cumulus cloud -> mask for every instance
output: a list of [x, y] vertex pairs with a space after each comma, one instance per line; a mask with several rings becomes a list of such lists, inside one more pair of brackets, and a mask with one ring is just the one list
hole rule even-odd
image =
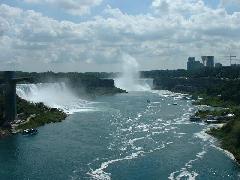
[[227, 4], [238, 4], [239, 6], [240, 2], [239, 0], [220, 0], [220, 5], [223, 6]]
[[[187, 56], [216, 55], [223, 55], [229, 47], [236, 50], [240, 48], [240, 12], [229, 14], [222, 8], [213, 9], [206, 7], [202, 1], [195, 1], [177, 0], [173, 2], [166, 0], [164, 15], [157, 11], [163, 7], [159, 0], [157, 0], [151, 6], [156, 10], [155, 14], [151, 14], [131, 15], [124, 13], [119, 9], [115, 9], [108, 6], [101, 15], [88, 20], [77, 23], [69, 21], [60, 21], [47, 17], [40, 13], [30, 10], [23, 10], [6, 5], [0, 5], [0, 62], [2, 68], [14, 68], [19, 70], [38, 71], [50, 70], [63, 71], [117, 71], [121, 60], [122, 54], [126, 53], [131, 55], [138, 60], [141, 69], [180, 68], [185, 68]], [[195, 8], [190, 14], [183, 13], [190, 7]], [[180, 9], [176, 7], [181, 1], [183, 5]]]
[[155, 11], [156, 12], [161, 14], [166, 13], [173, 15], [179, 14], [187, 16], [189, 16], [193, 14], [198, 14], [209, 10], [205, 5], [203, 1], [201, 0], [177, 0], [173, 1], [169, 0], [154, 0], [152, 3], [152, 7]]
[[36, 4], [41, 4], [50, 5], [55, 7], [60, 8], [73, 15], [78, 15], [89, 14], [92, 7], [97, 6], [101, 4], [102, 0], [23, 0], [27, 3]]

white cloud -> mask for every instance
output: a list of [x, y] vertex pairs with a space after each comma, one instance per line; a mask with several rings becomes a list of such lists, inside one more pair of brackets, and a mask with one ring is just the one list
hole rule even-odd
[[201, 0], [173, 0], [175, 1], [169, 0], [154, 0], [152, 3], [152, 7], [155, 11], [156, 12], [162, 14], [174, 15], [179, 14], [184, 15], [187, 17], [193, 14], [197, 14], [209, 10], [205, 5], [203, 1]]
[[44, 4], [53, 6], [57, 8], [60, 8], [64, 10], [68, 13], [74, 15], [78, 15], [89, 14], [92, 7], [93, 7], [97, 6], [101, 4], [102, 0], [23, 0], [27, 3], [38, 4]]
[[239, 0], [220, 0], [220, 5], [223, 6], [224, 6], [228, 4], [238, 4], [239, 6], [240, 2]]
[[[229, 47], [236, 51], [240, 48], [240, 13], [236, 12], [232, 14], [228, 14], [223, 8], [213, 9], [208, 8], [200, 1], [189, 1], [177, 0], [176, 2], [168, 5], [169, 9], [164, 13], [170, 13], [164, 15], [160, 14], [130, 15], [122, 12], [118, 9], [107, 7], [102, 15], [80, 23], [75, 23], [68, 21], [58, 21], [33, 11], [25, 11], [5, 5], [0, 5], [0, 62], [2, 68], [14, 68], [31, 71], [40, 71], [52, 69], [58, 71], [110, 71], [119, 70], [119, 65], [121, 62], [121, 57], [123, 53], [130, 54], [138, 60], [142, 69], [179, 68], [185, 67], [187, 56], [200, 56], [205, 54], [218, 55], [223, 55]], [[183, 12], [191, 6], [194, 10], [188, 16]], [[187, 2], [179, 10], [177, 4], [181, 2]], [[158, 0], [156, 1], [154, 8], [158, 9]], [[167, 4], [171, 2], [166, 0]]]

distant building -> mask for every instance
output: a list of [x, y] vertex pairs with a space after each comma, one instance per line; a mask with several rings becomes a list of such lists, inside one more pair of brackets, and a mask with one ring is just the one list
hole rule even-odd
[[199, 69], [204, 67], [204, 65], [199, 61], [195, 61], [195, 57], [189, 57], [188, 59], [187, 66], [187, 70], [191, 70], [190, 71]]
[[231, 64], [231, 67], [240, 67], [240, 64]]
[[202, 56], [201, 59], [202, 57], [203, 64], [207, 67], [213, 68], [214, 66], [214, 56]]
[[189, 57], [188, 59], [187, 66], [188, 71], [189, 70], [193, 68], [195, 60], [195, 57]]
[[215, 63], [215, 67], [218, 68], [222, 67], [222, 64], [220, 63]]

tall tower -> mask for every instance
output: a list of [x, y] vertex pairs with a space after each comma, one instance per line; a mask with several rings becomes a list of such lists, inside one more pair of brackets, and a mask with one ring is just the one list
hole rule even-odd
[[213, 68], [214, 66], [214, 56], [203, 56], [201, 57], [203, 62], [206, 67], [208, 67]]
[[5, 126], [9, 126], [9, 123], [16, 119], [17, 112], [16, 107], [16, 83], [20, 81], [26, 80], [29, 78], [15, 78], [15, 72], [13, 71], [5, 71], [4, 74], [4, 79], [1, 79], [0, 82], [1, 83], [3, 87], [4, 103], [5, 104], [4, 121], [3, 125]]
[[15, 120], [16, 116], [16, 82], [14, 80], [15, 76], [15, 72], [11, 71], [6, 71], [4, 74], [5, 86], [5, 90], [4, 95], [5, 93], [5, 122], [10, 122], [14, 120]]
[[187, 66], [187, 70], [192, 70], [194, 66], [195, 61], [195, 57], [189, 57], [188, 59]]

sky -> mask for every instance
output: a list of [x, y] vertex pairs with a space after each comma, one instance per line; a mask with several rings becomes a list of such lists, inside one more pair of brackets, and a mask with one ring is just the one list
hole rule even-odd
[[215, 56], [215, 61], [226, 65], [230, 65], [225, 56], [231, 54], [236, 55], [240, 60], [240, 0], [0, 0], [0, 70], [8, 70], [35, 71], [40, 72], [44, 71], [67, 72], [94, 72], [98, 71], [113, 72], [120, 70], [124, 62], [124, 57], [130, 57], [136, 59], [139, 65], [139, 70], [176, 69], [185, 69], [188, 56], [195, 56], [198, 61], [202, 55], [211, 55]]

